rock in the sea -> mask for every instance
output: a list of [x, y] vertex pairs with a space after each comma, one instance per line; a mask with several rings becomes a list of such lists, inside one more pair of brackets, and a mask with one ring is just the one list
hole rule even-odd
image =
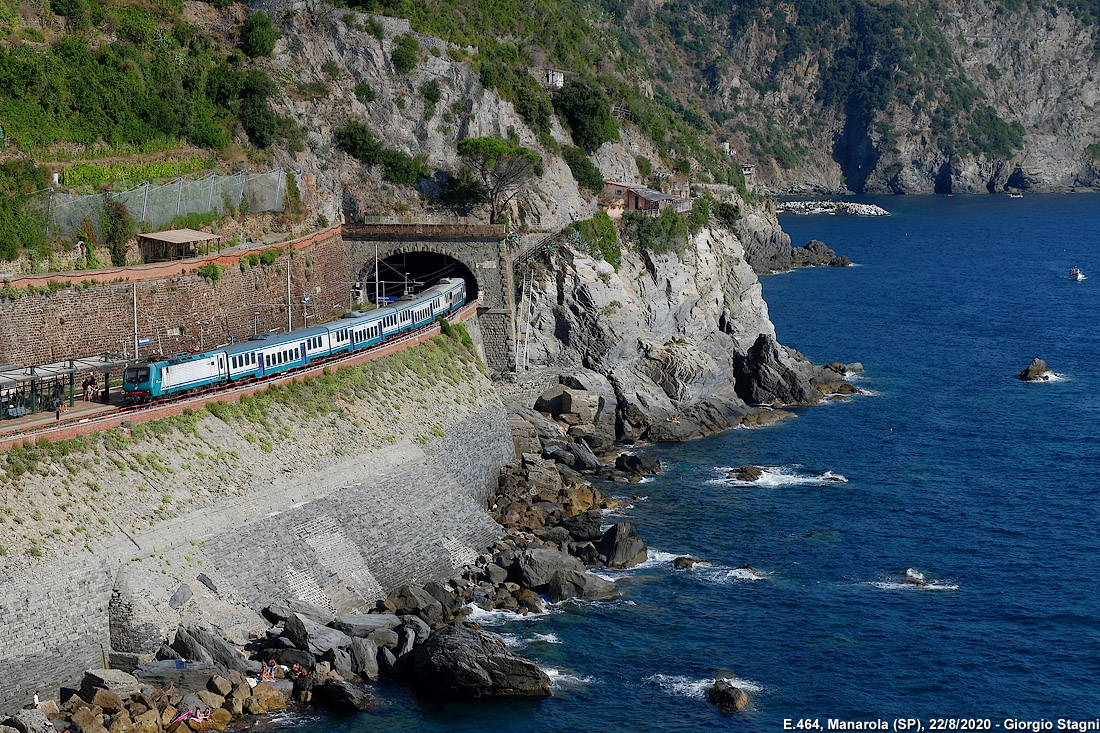
[[539, 593], [545, 592], [554, 573], [560, 570], [572, 570], [580, 572], [584, 572], [584, 566], [579, 560], [552, 548], [531, 548], [524, 551], [518, 558], [513, 568], [515, 581], [520, 585], [531, 589]]
[[1035, 357], [1030, 364], [1018, 375], [1018, 379], [1026, 381], [1048, 381], [1054, 374], [1044, 360]]
[[369, 693], [349, 682], [329, 679], [319, 688], [319, 697], [323, 704], [333, 710], [346, 711], [360, 711], [370, 709], [373, 705], [373, 699]]
[[414, 652], [414, 676], [418, 687], [426, 693], [442, 697], [546, 696], [550, 694], [551, 679], [534, 663], [520, 657], [510, 650], [499, 636], [486, 631], [457, 626], [449, 626], [437, 632]]
[[615, 465], [617, 469], [625, 472], [639, 474], [657, 474], [661, 472], [660, 465], [658, 461], [643, 453], [636, 452], [634, 453], [623, 453], [617, 457]]
[[590, 601], [617, 599], [621, 594], [617, 585], [613, 582], [592, 574], [571, 570], [559, 570], [553, 574], [548, 585], [548, 590], [551, 601], [556, 602], [570, 598], [577, 598]]
[[366, 681], [375, 681], [379, 678], [378, 649], [375, 643], [367, 638], [353, 638], [349, 651], [351, 658], [353, 671], [361, 678]]
[[620, 569], [634, 567], [647, 559], [647, 550], [645, 544], [637, 534], [634, 525], [629, 522], [618, 522], [606, 531], [596, 544], [597, 550], [607, 558], [607, 566]]
[[763, 469], [757, 466], [743, 466], [736, 469], [732, 470], [727, 474], [727, 478], [731, 478], [744, 482], [756, 482], [762, 475]]
[[749, 405], [770, 405], [774, 404], [793, 405], [817, 404], [821, 394], [811, 385], [812, 366], [807, 360], [779, 344], [771, 334], [761, 334], [743, 357], [737, 358], [735, 364], [735, 389], [738, 396]]
[[567, 530], [573, 539], [579, 542], [594, 541], [601, 537], [600, 528], [602, 520], [602, 515], [600, 511], [592, 509], [570, 517], [563, 518], [560, 522], [560, 526]]
[[736, 687], [726, 679], [718, 679], [708, 688], [707, 693], [708, 700], [720, 710], [724, 712], [736, 712], [745, 708], [750, 703], [750, 696], [746, 690]]
[[699, 559], [691, 556], [679, 556], [674, 559], [673, 563], [675, 569], [689, 569], [700, 563], [705, 561]]
[[390, 609], [397, 615], [415, 614], [430, 625], [434, 626], [442, 623], [443, 611], [442, 604], [428, 593], [421, 588], [405, 585], [392, 590], [385, 602], [386, 607]]

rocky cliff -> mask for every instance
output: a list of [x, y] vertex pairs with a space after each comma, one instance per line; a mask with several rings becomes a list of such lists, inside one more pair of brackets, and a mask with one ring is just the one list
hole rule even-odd
[[[759, 424], [785, 415], [771, 407], [814, 404], [842, 378], [843, 367], [816, 368], [801, 354], [778, 343], [753, 265], [747, 260], [744, 241], [789, 246], [772, 213], [739, 200], [752, 213], [740, 221], [736, 232], [713, 224], [690, 236], [680, 249], [659, 254], [624, 242], [621, 261], [617, 270], [601, 258], [585, 252], [584, 242], [564, 243], [550, 260], [530, 269], [529, 299], [519, 307], [520, 363], [539, 378], [599, 394], [602, 407], [596, 426], [622, 440], [683, 440], [699, 437], [739, 424]], [[581, 424], [575, 432], [591, 431], [592, 426]]]

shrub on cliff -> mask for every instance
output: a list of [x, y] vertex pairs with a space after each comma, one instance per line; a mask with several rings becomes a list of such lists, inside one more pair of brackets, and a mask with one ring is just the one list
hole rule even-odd
[[606, 212], [601, 210], [590, 219], [573, 222], [565, 231], [576, 231], [589, 247], [591, 254], [600, 256], [607, 262], [617, 269], [621, 259], [621, 250], [618, 239], [616, 227]]
[[259, 11], [250, 15], [243, 25], [241, 33], [241, 48], [251, 59], [271, 54], [280, 35], [273, 26], [271, 18], [265, 12]]
[[416, 66], [419, 59], [419, 44], [417, 40], [410, 36], [398, 36], [395, 40], [395, 47], [391, 56], [391, 60], [395, 68], [402, 73], [408, 73]]
[[594, 194], [598, 194], [603, 189], [604, 180], [600, 171], [591, 161], [582, 149], [571, 146], [567, 146], [562, 148], [562, 155], [568, 166], [574, 178], [581, 187]]
[[121, 201], [109, 200], [105, 203], [103, 213], [101, 217], [101, 227], [104, 242], [109, 246], [113, 265], [123, 267], [126, 263], [126, 245], [135, 236], [137, 229], [135, 220], [129, 213], [126, 206]]
[[660, 254], [682, 249], [688, 236], [688, 223], [686, 217], [667, 207], [655, 218], [631, 211], [625, 214], [622, 221], [624, 237], [632, 241], [638, 248]]
[[617, 140], [619, 136], [617, 122], [611, 114], [611, 103], [604, 91], [592, 81], [582, 78], [569, 80], [553, 96], [553, 105], [558, 114], [569, 127], [575, 143], [581, 147], [593, 150], [605, 142]]

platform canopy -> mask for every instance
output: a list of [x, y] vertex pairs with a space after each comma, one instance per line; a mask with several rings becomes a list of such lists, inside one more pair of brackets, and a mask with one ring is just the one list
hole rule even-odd
[[44, 381], [76, 374], [98, 371], [105, 371], [117, 367], [124, 367], [133, 361], [119, 354], [103, 354], [99, 356], [74, 359], [51, 364], [28, 366], [0, 365], [0, 389], [7, 389], [32, 382]]
[[197, 246], [214, 241], [220, 244], [221, 236], [191, 229], [178, 229], [138, 235], [138, 242], [144, 261], [149, 262], [186, 258], [197, 254]]

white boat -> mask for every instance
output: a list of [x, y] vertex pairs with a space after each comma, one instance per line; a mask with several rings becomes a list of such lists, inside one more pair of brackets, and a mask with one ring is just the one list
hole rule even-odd
[[1087, 279], [1087, 277], [1082, 273], [1080, 269], [1075, 267], [1070, 269], [1069, 274], [1069, 279], [1073, 280], [1080, 281]]
[[1021, 193], [1009, 193], [1008, 196], [1010, 198], [1023, 198], [1023, 194]]

